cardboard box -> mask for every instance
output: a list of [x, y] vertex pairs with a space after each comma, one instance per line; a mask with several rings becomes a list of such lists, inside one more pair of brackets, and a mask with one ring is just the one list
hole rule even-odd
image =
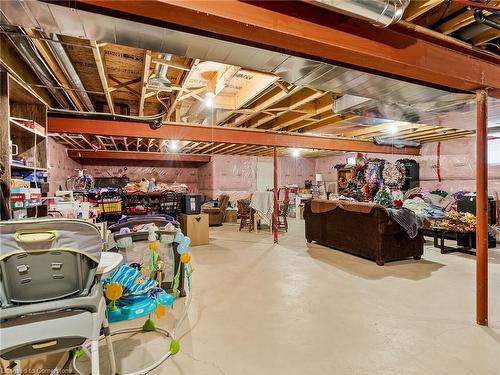
[[193, 215], [183, 214], [180, 215], [180, 222], [182, 231], [184, 235], [190, 237], [191, 241], [191, 246], [205, 245], [209, 243], [209, 221], [208, 214], [202, 214], [194, 214]]
[[11, 179], [11, 190], [12, 188], [21, 187], [28, 188], [30, 187], [30, 183], [29, 181], [25, 181], [20, 179]]
[[31, 199], [25, 202], [26, 203], [25, 207], [27, 208], [39, 206], [43, 205], [41, 200], [33, 200]]
[[18, 209], [22, 209], [26, 207], [25, 204], [26, 201], [22, 200], [21, 201], [11, 200], [11, 209], [15, 210]]
[[13, 201], [24, 201], [30, 199], [30, 197], [29, 193], [11, 193], [10, 199]]

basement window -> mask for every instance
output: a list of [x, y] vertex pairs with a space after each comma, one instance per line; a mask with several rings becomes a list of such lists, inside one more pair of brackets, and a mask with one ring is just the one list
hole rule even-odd
[[495, 134], [490, 134], [490, 138], [488, 142], [488, 164], [493, 165], [500, 165], [500, 133], [493, 133]]

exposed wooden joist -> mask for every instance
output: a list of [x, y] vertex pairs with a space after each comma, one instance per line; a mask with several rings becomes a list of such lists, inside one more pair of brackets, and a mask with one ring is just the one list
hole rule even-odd
[[[368, 134], [378, 133], [378, 132], [387, 130], [389, 125], [389, 123], [383, 123], [385, 124], [377, 125], [367, 126], [361, 129], [357, 130], [343, 132], [342, 135], [348, 137], [355, 137], [364, 136]], [[417, 128], [421, 125], [415, 124], [401, 124], [403, 125], [398, 125], [398, 129]]]
[[476, 36], [470, 41], [472, 45], [477, 46], [478, 46], [491, 41], [499, 37], [500, 37], [500, 30], [492, 28], [489, 29]]
[[245, 114], [240, 116], [233, 121], [226, 125], [230, 127], [235, 127], [239, 126], [248, 121], [252, 119], [260, 113], [270, 114], [266, 112], [268, 108], [274, 105], [278, 102], [298, 92], [301, 88], [293, 85], [289, 85], [287, 91], [282, 90], [281, 88], [277, 87], [271, 90], [260, 98], [248, 108], [256, 111], [253, 113]]
[[189, 71], [190, 67], [185, 65], [161, 58], [162, 57], [153, 57], [152, 59], [152, 63], [165, 65], [171, 68], [178, 69], [176, 70]]
[[143, 64], [143, 69], [141, 79], [141, 91], [139, 101], [139, 116], [144, 116], [144, 110], [145, 98], [147, 87], [146, 88], [150, 73], [150, 68], [152, 55], [152, 51], [146, 49], [144, 53]]
[[28, 35], [36, 38], [31, 38], [31, 41], [35, 46], [37, 50], [43, 58], [49, 68], [60, 83], [64, 90], [71, 99], [71, 100], [79, 111], [85, 111], [85, 108], [82, 103], [80, 99], [76, 93], [71, 86], [71, 85], [63, 70], [62, 70], [57, 61], [46, 41], [40, 40], [35, 37], [40, 36], [34, 31], [26, 27], [25, 31]]
[[67, 152], [68, 156], [72, 158], [83, 159], [97, 159], [120, 160], [132, 160], [155, 161], [189, 162], [206, 163], [210, 161], [210, 156], [206, 155], [197, 155], [175, 154], [156, 152], [140, 152], [101, 150], [97, 151], [68, 149]]
[[184, 91], [186, 91], [186, 86], [196, 67], [199, 64], [200, 60], [196, 58], [191, 65], [189, 70], [185, 75], [178, 91], [169, 109], [165, 118], [169, 120], [171, 117], [174, 111], [176, 110], [178, 102], [178, 98], [183, 95]]
[[414, 19], [413, 21], [420, 26], [428, 28], [429, 27], [457, 12], [460, 10], [465, 8], [465, 5], [454, 1], [444, 2], [429, 11]]
[[42, 103], [50, 107], [52, 106], [54, 102], [53, 98], [45, 88], [39, 87], [31, 87], [30, 84], [42, 84], [38, 78], [28, 65], [20, 57], [6, 37], [2, 33], [0, 36], [0, 63], [20, 84]]
[[292, 126], [287, 130], [292, 131], [296, 131], [300, 130], [303, 132], [308, 132], [316, 130], [324, 127], [329, 126], [334, 124], [356, 116], [352, 115], [339, 115], [332, 112], [319, 121], [313, 122], [312, 123], [310, 119]]
[[241, 109], [266, 90], [278, 80], [278, 77], [272, 74], [259, 73], [251, 79], [248, 83], [241, 88], [235, 96], [232, 104], [227, 112], [221, 111], [219, 112], [215, 123], [219, 124], [224, 122], [233, 115], [234, 111]]
[[473, 11], [467, 10], [459, 15], [445, 22], [436, 28], [436, 30], [446, 35], [453, 33], [453, 32], [474, 22], [474, 15]]
[[106, 99], [109, 110], [113, 114], [115, 113], [113, 100], [110, 90], [109, 92], [109, 87], [107, 79], [107, 73], [105, 65], [98, 46], [96, 41], [90, 41], [91, 46], [98, 72], [101, 83]]
[[417, 1], [413, 0], [415, 1], [411, 1], [406, 10], [403, 18], [407, 21], [411, 21], [418, 17], [437, 6], [444, 2], [441, 0], [431, 0], [423, 1], [419, 0]]
[[50, 132], [62, 133], [66, 132], [86, 134], [94, 134], [110, 136], [124, 136], [150, 138], [173, 139], [181, 141], [210, 142], [274, 146], [351, 151], [406, 154], [411, 155], [419, 155], [419, 148], [405, 147], [397, 149], [387, 146], [377, 145], [372, 142], [349, 139], [323, 137], [299, 134], [289, 134], [281, 132], [258, 131], [254, 130], [181, 124], [177, 123], [164, 123], [160, 129], [152, 129], [148, 123], [142, 123], [122, 121], [112, 121], [82, 118], [73, 118], [69, 120], [63, 117], [48, 117], [48, 127]]
[[287, 114], [281, 116], [273, 122], [271, 126], [273, 130], [278, 130], [282, 129], [287, 128], [304, 120], [312, 118], [316, 116], [329, 113], [333, 115], [332, 107], [333, 105], [333, 100], [331, 94], [327, 93], [318, 99], [313, 102], [308, 104], [312, 104], [312, 112], [307, 111], [303, 114], [298, 114], [292, 115], [287, 117]]
[[[249, 128], [258, 128], [263, 126], [271, 121], [292, 110], [299, 108], [304, 105], [324, 95], [324, 92], [322, 92], [306, 88], [303, 88], [295, 94], [291, 96], [286, 99], [279, 102], [276, 105], [281, 107], [284, 103], [285, 110], [281, 112], [278, 112], [272, 115], [262, 115], [247, 122], [245, 126]], [[272, 110], [274, 108], [268, 108], [268, 110]]]

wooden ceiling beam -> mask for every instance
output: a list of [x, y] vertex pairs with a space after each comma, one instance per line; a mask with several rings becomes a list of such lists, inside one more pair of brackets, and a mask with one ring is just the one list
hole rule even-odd
[[236, 93], [232, 107], [227, 111], [221, 111], [217, 117], [216, 122], [219, 124], [224, 122], [234, 114], [234, 110], [238, 110], [244, 107], [256, 97], [257, 97], [275, 83], [278, 79], [277, 75], [258, 72], [254, 75], [249, 82], [240, 89]]
[[222, 148], [226, 145], [225, 143], [221, 143], [214, 146], [212, 146], [208, 149], [203, 151], [204, 152], [199, 152], [202, 154], [208, 154], [213, 153]]
[[[368, 134], [377, 133], [383, 131], [387, 131], [390, 126], [395, 124], [390, 122], [378, 125], [367, 126], [362, 129], [351, 131], [343, 132], [342, 135], [346, 137], [355, 137], [364, 136]], [[398, 124], [398, 129], [417, 128], [421, 125], [418, 124]]]
[[175, 154], [159, 152], [146, 152], [124, 151], [99, 150], [99, 151], [75, 149], [68, 149], [67, 153], [70, 158], [77, 159], [96, 159], [119, 160], [130, 160], [153, 161], [187, 162], [204, 163], [209, 162], [211, 157], [208, 155]]
[[38, 84], [42, 85], [42, 83], [32, 70], [27, 63], [25, 63], [11, 44], [4, 34], [0, 34], [0, 63], [14, 78], [42, 103], [43, 103], [49, 107], [53, 107], [54, 100], [47, 89], [42, 87], [30, 86], [31, 85]]
[[143, 65], [143, 69], [141, 79], [141, 91], [139, 101], [139, 105], [138, 116], [144, 116], [145, 97], [147, 89], [147, 84], [149, 79], [151, 66], [152, 52], [151, 50], [145, 50], [144, 52]]
[[296, 109], [324, 95], [324, 92], [314, 90], [306, 88], [304, 88], [295, 94], [275, 104], [280, 107], [271, 108], [267, 108], [267, 110], [271, 111], [276, 108], [284, 107], [288, 108], [285, 111], [276, 113], [272, 115], [268, 115], [262, 116], [257, 119], [253, 119], [243, 125], [246, 127], [251, 128], [258, 128], [283, 115], [289, 111]]
[[473, 135], [475, 133], [456, 133], [452, 134], [448, 134], [446, 135], [437, 136], [433, 138], [427, 138], [420, 141], [421, 144], [426, 143], [441, 141], [453, 139], [468, 137]]
[[174, 111], [176, 110], [178, 102], [178, 98], [183, 95], [184, 91], [186, 91], [187, 87], [187, 84], [191, 77], [194, 72], [195, 69], [200, 62], [200, 61], [201, 60], [197, 59], [192, 62], [192, 63], [189, 69], [185, 75], [184, 76], [182, 83], [169, 108], [167, 114], [165, 118], [169, 120], [171, 117]]
[[448, 35], [456, 31], [461, 28], [471, 24], [475, 22], [474, 15], [473, 11], [467, 10], [455, 17], [445, 22], [436, 28], [435, 30], [444, 34]]
[[259, 99], [253, 104], [248, 108], [255, 111], [253, 114], [251, 113], [239, 116], [239, 117], [227, 125], [229, 127], [237, 127], [250, 120], [256, 116], [260, 113], [265, 113], [268, 108], [272, 106], [281, 100], [286, 98], [300, 91], [302, 88], [292, 85], [288, 85], [288, 91], [283, 90], [278, 87], [272, 90]]
[[444, 2], [441, 0], [430, 0], [424, 1], [418, 0], [420, 1], [411, 1], [406, 10], [403, 17], [407, 21], [411, 21], [418, 17], [437, 6]]
[[[310, 132], [329, 126], [336, 124], [336, 125], [340, 125], [342, 122], [347, 120], [359, 116], [349, 114], [343, 115], [339, 115], [337, 114], [332, 117], [304, 127], [302, 127], [302, 132], [305, 133]], [[293, 130], [299, 130], [297, 129], [290, 129]]]
[[288, 116], [285, 114], [281, 116], [273, 122], [271, 126], [273, 130], [280, 130], [288, 127], [307, 119], [320, 115], [327, 113], [333, 114], [332, 108], [333, 104], [333, 99], [330, 93], [328, 93], [311, 103], [306, 103], [312, 105], [312, 112], [306, 111], [306, 113], [293, 116]]
[[[435, 24], [460, 10], [465, 8], [465, 5], [454, 1], [449, 2], [445, 2], [426, 12], [413, 20], [414, 23], [418, 25], [423, 27], [428, 28]], [[418, 2], [419, 0], [411, 2]]]
[[152, 59], [152, 63], [157, 64], [165, 65], [171, 68], [184, 71], [190, 71], [190, 67], [185, 65], [161, 58], [162, 57], [153, 57]]
[[223, 143], [224, 145], [224, 147], [218, 149], [216, 153], [218, 154], [223, 152], [223, 151], [227, 150], [236, 146], [237, 145], [233, 143], [227, 144], [228, 143]]
[[483, 44], [491, 41], [499, 37], [500, 37], [500, 30], [492, 28], [489, 28], [489, 29], [481, 33], [470, 40], [470, 43], [475, 46], [479, 46]]
[[68, 132], [72, 133], [117, 136], [169, 139], [175, 139], [181, 141], [228, 143], [240, 144], [308, 148], [349, 151], [407, 154], [412, 155], [419, 155], [419, 148], [405, 147], [398, 149], [365, 141], [291, 133], [263, 131], [231, 128], [194, 125], [166, 122], [158, 129], [152, 129], [148, 123], [81, 118], [48, 117], [48, 131], [58, 133]]
[[113, 145], [116, 151], [117, 150], [118, 152], [118, 148], [116, 143], [114, 137], [111, 136], [110, 138]]
[[113, 99], [110, 90], [109, 92], [109, 87], [107, 79], [107, 71], [98, 45], [96, 41], [90, 41], [94, 58], [97, 68], [102, 87], [106, 98], [107, 103], [110, 113], [115, 114]]
[[37, 38], [39, 35], [33, 30], [28, 28], [24, 28], [25, 32], [32, 37], [30, 40], [34, 45], [37, 50], [43, 58], [49, 68], [60, 83], [62, 87], [66, 93], [71, 99], [75, 106], [78, 111], [87, 111], [76, 93], [71, 86], [71, 84], [56, 59], [46, 41]]

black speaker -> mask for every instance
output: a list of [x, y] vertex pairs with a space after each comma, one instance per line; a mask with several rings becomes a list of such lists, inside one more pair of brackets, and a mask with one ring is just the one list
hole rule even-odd
[[420, 186], [419, 175], [419, 163], [412, 159], [401, 159], [397, 161], [403, 165], [405, 169], [405, 180], [401, 188], [401, 190], [405, 191]]
[[[460, 212], [467, 212], [476, 215], [476, 196], [465, 196], [457, 201], [457, 210]], [[496, 200], [492, 197], [488, 197], [488, 224], [497, 224], [496, 211]]]

